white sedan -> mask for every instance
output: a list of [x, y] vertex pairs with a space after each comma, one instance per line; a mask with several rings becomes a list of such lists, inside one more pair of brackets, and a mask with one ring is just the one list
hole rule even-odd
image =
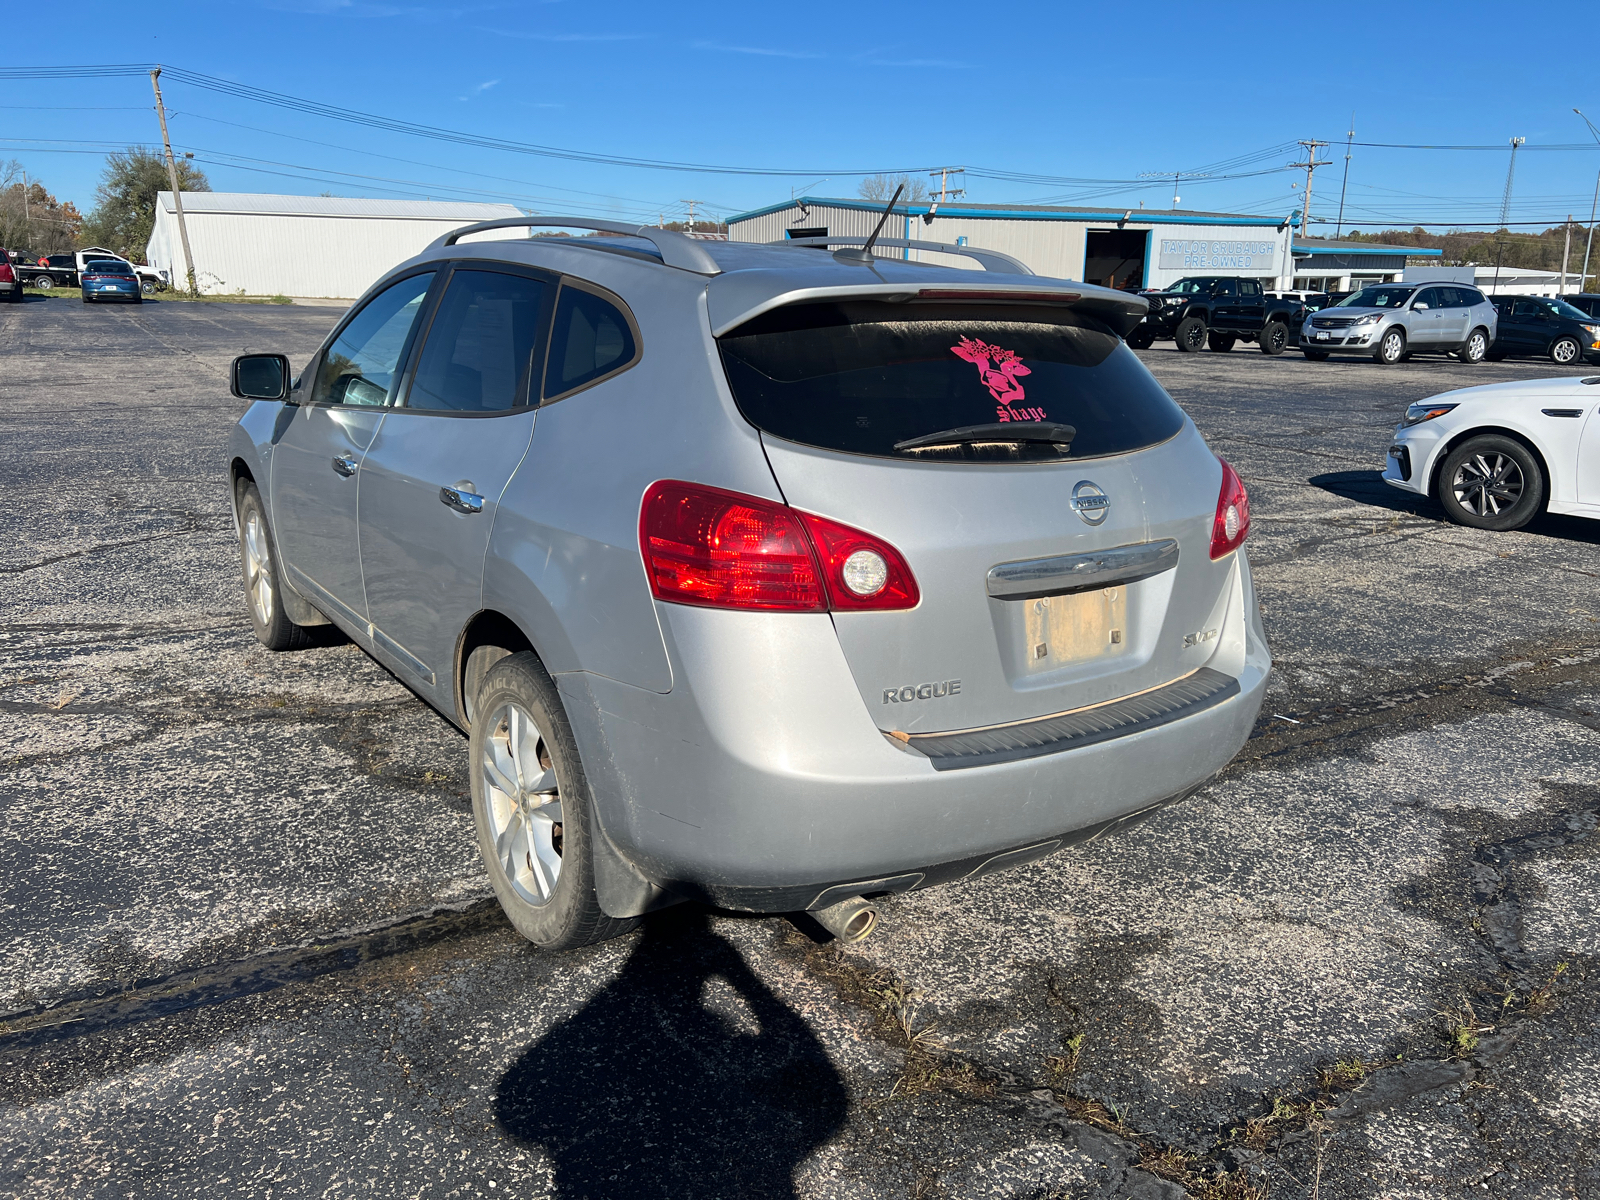
[[1452, 521], [1477, 528], [1500, 531], [1521, 528], [1542, 510], [1600, 519], [1600, 376], [1559, 378], [1478, 386], [1452, 391], [1409, 406], [1395, 432], [1383, 477], [1392, 486], [1435, 498]]

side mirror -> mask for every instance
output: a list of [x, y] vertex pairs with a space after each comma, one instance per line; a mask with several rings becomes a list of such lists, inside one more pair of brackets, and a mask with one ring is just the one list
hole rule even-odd
[[231, 391], [234, 396], [241, 399], [276, 401], [287, 400], [290, 388], [290, 365], [286, 356], [279, 354], [240, 355], [233, 360], [231, 371]]
[[1419, 302], [1412, 305], [1413, 311], [1423, 311], [1429, 309], [1430, 306], [1424, 302]]

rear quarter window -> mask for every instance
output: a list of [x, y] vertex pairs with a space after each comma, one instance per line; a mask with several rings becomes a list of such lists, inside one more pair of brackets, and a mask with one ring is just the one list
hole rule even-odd
[[[729, 386], [744, 418], [766, 433], [806, 445], [855, 454], [954, 461], [1062, 461], [1131, 452], [1164, 441], [1181, 430], [1185, 416], [1139, 360], [1106, 325], [1060, 307], [967, 306], [864, 301], [786, 306], [763, 315], [719, 339]], [[897, 451], [897, 443], [969, 425], [1037, 421], [1069, 424], [1077, 430], [1069, 449], [1049, 443], [1000, 442]]]

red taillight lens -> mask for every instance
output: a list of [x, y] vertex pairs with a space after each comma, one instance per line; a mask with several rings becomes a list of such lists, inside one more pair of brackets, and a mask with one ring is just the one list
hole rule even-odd
[[860, 611], [906, 609], [916, 607], [920, 599], [919, 589], [908, 565], [898, 551], [887, 543], [851, 527], [808, 513], [799, 513], [818, 553], [830, 604], [835, 611]]
[[15, 282], [15, 272], [9, 263], [0, 260], [0, 282]]
[[642, 505], [640, 531], [641, 550], [655, 597], [664, 600], [700, 606], [779, 611], [826, 611], [827, 605], [813, 553], [797, 514], [785, 505], [733, 492], [674, 481], [660, 481], [648, 488]]
[[664, 601], [709, 607], [796, 612], [909, 608], [919, 603], [919, 593], [907, 563], [895, 548], [858, 530], [757, 497], [680, 481], [659, 481], [645, 491], [640, 518], [641, 551], [654, 596]]
[[1236, 550], [1246, 540], [1250, 525], [1249, 501], [1247, 493], [1238, 475], [1227, 462], [1219, 459], [1224, 472], [1214, 520], [1210, 550], [1211, 559], [1216, 560]]

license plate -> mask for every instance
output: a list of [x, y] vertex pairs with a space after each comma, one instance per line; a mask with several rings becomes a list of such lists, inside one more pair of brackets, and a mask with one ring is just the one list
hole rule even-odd
[[1315, 335], [1316, 340], [1331, 340], [1331, 333], [1324, 331], [1318, 331]]
[[1043, 672], [1076, 662], [1117, 655], [1125, 651], [1129, 644], [1126, 616], [1126, 587], [1114, 588], [1024, 601], [1026, 616], [1027, 670], [1031, 673]]

